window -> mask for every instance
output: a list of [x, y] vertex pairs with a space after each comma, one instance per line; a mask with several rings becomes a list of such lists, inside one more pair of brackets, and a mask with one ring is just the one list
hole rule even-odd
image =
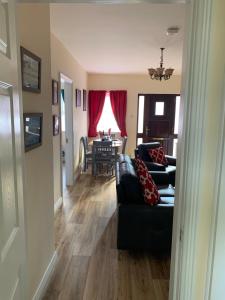
[[144, 107], [145, 97], [142, 95], [139, 96], [138, 109], [138, 133], [143, 133], [143, 129], [144, 113]]
[[103, 109], [102, 114], [98, 123], [97, 127], [97, 131], [101, 131], [108, 132], [108, 129], [111, 128], [111, 132], [120, 132], [120, 131], [118, 127], [112, 110], [109, 93], [106, 93], [106, 96], [104, 105]]
[[158, 116], [163, 116], [164, 114], [164, 102], [156, 102], [155, 105], [155, 115]]
[[176, 157], [177, 155], [177, 147], [178, 139], [173, 139], [173, 156]]
[[178, 134], [179, 117], [180, 109], [180, 96], [177, 96], [176, 99], [175, 114], [174, 130], [174, 134]]
[[139, 145], [143, 143], [143, 138], [137, 138], [137, 145]]

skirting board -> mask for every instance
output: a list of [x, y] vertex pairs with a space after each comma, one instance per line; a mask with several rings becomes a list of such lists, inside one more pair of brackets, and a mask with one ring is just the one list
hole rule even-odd
[[47, 268], [42, 278], [34, 295], [32, 299], [33, 300], [41, 300], [45, 293], [52, 276], [55, 269], [56, 263], [57, 265], [58, 257], [57, 252], [55, 251]]
[[54, 205], [54, 213], [56, 213], [56, 212], [61, 206], [63, 202], [63, 200], [61, 196], [56, 202]]

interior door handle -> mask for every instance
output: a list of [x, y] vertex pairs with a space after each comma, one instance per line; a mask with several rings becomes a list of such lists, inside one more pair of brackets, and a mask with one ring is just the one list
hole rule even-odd
[[145, 131], [146, 136], [148, 136], [150, 131], [151, 130], [147, 127], [149, 126], [146, 126]]

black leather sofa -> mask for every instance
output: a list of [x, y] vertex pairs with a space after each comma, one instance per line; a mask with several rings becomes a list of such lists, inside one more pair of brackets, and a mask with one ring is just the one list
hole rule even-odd
[[168, 174], [169, 178], [169, 183], [175, 186], [176, 166], [176, 158], [168, 155], [165, 155], [167, 159], [168, 163], [168, 166], [164, 166], [164, 165], [153, 162], [151, 158], [148, 153], [148, 150], [160, 147], [160, 143], [158, 142], [152, 142], [148, 143], [143, 143], [139, 145], [138, 146], [135, 150], [135, 157], [138, 157], [144, 161], [150, 172], [154, 171], [155, 172], [165, 172]]
[[159, 187], [162, 203], [155, 206], [150, 206], [145, 203], [142, 195], [142, 191], [135, 169], [133, 162], [127, 155], [121, 155], [117, 166], [116, 175], [117, 184], [118, 216], [117, 245], [118, 249], [135, 249], [150, 250], [153, 252], [169, 252], [171, 248], [173, 216], [174, 198], [174, 189], [169, 187], [168, 186], [168, 174], [164, 172], [163, 176], [159, 176], [157, 172], [152, 175], [156, 183]]

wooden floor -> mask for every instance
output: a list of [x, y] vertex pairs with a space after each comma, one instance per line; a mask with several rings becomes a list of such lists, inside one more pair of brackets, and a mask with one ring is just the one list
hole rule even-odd
[[155, 257], [148, 253], [140, 253], [117, 250], [116, 245], [116, 200], [115, 179], [110, 179], [106, 177], [100, 177], [95, 179], [90, 175], [81, 175], [79, 180], [74, 188], [65, 194], [64, 205], [57, 213], [55, 217], [56, 242], [56, 246], [58, 250], [59, 260], [55, 273], [43, 300], [57, 299], [68, 300], [72, 299], [77, 300], [83, 299], [88, 300], [113, 300], [117, 299], [124, 300], [161, 300], [168, 299], [170, 259], [167, 257]]

